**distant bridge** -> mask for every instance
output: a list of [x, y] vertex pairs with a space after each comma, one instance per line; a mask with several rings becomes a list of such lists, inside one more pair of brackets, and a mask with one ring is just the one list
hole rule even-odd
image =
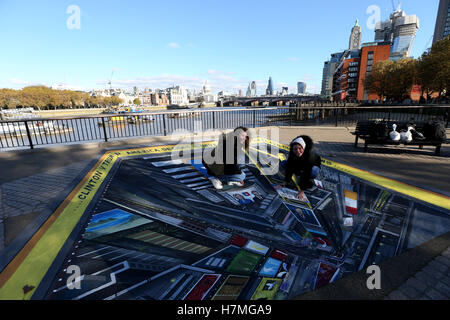
[[314, 101], [319, 102], [326, 101], [318, 96], [320, 95], [311, 95], [306, 96], [298, 95], [285, 95], [283, 96], [270, 96], [248, 97], [235, 97], [233, 96], [220, 99], [217, 106], [284, 106], [289, 105], [293, 103], [310, 103]]

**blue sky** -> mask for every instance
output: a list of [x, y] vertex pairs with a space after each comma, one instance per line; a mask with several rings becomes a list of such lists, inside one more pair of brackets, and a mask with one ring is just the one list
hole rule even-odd
[[[290, 92], [295, 92], [296, 81], [307, 81], [307, 92], [320, 92], [323, 63], [331, 53], [347, 48], [351, 29], [358, 18], [362, 28], [363, 42], [373, 41], [374, 33], [366, 24], [373, 19], [372, 12], [366, 13], [369, 7], [375, 5], [380, 9], [381, 19], [385, 20], [392, 11], [392, 0], [318, 0], [314, 1], [292, 0], [187, 0], [179, 1], [57, 0], [24, 1], [0, 0], [0, 87], [17, 88], [35, 84], [55, 85], [64, 84], [80, 89], [104, 88], [114, 69], [113, 87], [164, 88], [173, 85], [184, 85], [192, 89], [198, 89], [208, 80], [214, 92], [225, 89], [234, 93], [241, 88], [245, 94], [249, 81], [257, 81], [259, 93], [264, 93], [269, 75], [273, 78], [276, 90], [288, 85]], [[421, 23], [411, 55], [418, 57], [431, 43], [439, 0], [402, 0], [402, 8], [408, 15], [416, 13]], [[79, 29], [69, 29], [66, 21], [73, 22], [73, 11], [66, 12], [72, 4], [80, 9]]]

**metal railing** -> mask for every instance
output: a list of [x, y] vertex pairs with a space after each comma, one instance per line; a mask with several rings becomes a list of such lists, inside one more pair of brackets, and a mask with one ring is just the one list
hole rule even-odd
[[348, 127], [355, 126], [358, 120], [369, 120], [382, 119], [398, 121], [422, 122], [434, 119], [445, 121], [447, 128], [449, 123], [450, 106], [375, 107], [299, 107], [233, 108], [196, 109], [184, 110], [171, 110], [159, 112], [115, 114], [111, 115], [104, 114], [92, 116], [55, 118], [47, 119], [12, 120], [0, 121], [0, 150], [23, 148], [31, 148], [48, 145], [106, 141], [134, 137], [157, 136], [164, 136], [172, 134], [181, 134], [211, 130], [220, 130], [234, 128], [238, 126], [246, 126], [252, 128], [264, 126], [343, 126]]

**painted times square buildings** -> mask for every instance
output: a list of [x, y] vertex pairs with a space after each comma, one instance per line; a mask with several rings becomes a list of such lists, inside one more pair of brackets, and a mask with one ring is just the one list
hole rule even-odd
[[[171, 160], [170, 153], [145, 154], [120, 158], [109, 173], [102, 189], [79, 224], [79, 231], [63, 257], [56, 272], [47, 274], [35, 296], [44, 299], [66, 299], [177, 300], [229, 300], [290, 299], [397, 255], [408, 248], [414, 247], [450, 229], [450, 222], [440, 207], [428, 205], [385, 189], [371, 182], [350, 175], [330, 161], [325, 160], [315, 187], [306, 192], [308, 201], [294, 200], [296, 192], [288, 189], [275, 190], [274, 186], [284, 178], [279, 174], [264, 177], [260, 172], [258, 163], [248, 164], [245, 169], [247, 179], [244, 187], [226, 187], [217, 191], [207, 178], [204, 166], [195, 161]], [[80, 290], [69, 290], [67, 269], [68, 265], [78, 265], [82, 271]], [[280, 156], [287, 156], [287, 151], [282, 149]]]

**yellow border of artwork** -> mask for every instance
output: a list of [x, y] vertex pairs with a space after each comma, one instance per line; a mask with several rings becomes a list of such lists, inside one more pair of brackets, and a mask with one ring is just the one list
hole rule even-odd
[[[322, 158], [322, 164], [326, 166], [356, 177], [373, 183], [382, 187], [422, 201], [447, 210], [450, 210], [450, 197], [414, 186], [388, 178], [357, 168], [324, 158]], [[262, 138], [259, 138], [258, 142], [264, 142], [266, 143], [284, 150], [289, 150], [288, 146]]]
[[[174, 145], [137, 148], [106, 152], [63, 202], [59, 206], [12, 260], [0, 274], [0, 300], [29, 300], [44, 277], [59, 252], [75, 227], [118, 158], [132, 156], [154, 154], [173, 151]], [[197, 145], [187, 144], [181, 146], [190, 149], [211, 144], [215, 142], [204, 142]], [[23, 290], [24, 286], [35, 287], [25, 295]]]
[[[76, 187], [19, 252], [0, 274], [0, 300], [13, 300], [30, 299], [35, 290], [39, 285], [59, 252], [75, 227], [118, 158], [132, 156], [154, 154], [173, 151], [174, 145], [160, 146], [137, 148], [106, 152]], [[425, 190], [353, 167], [326, 159], [322, 159], [324, 165], [376, 184], [384, 188], [398, 192], [445, 209], [450, 210], [450, 197]], [[266, 143], [284, 150], [289, 150], [288, 146], [259, 137], [256, 137], [252, 143]], [[195, 145], [189, 144], [181, 145], [189, 149], [194, 149], [199, 146], [215, 145], [215, 142], [205, 142]], [[24, 296], [23, 287], [27, 285], [35, 287]]]

